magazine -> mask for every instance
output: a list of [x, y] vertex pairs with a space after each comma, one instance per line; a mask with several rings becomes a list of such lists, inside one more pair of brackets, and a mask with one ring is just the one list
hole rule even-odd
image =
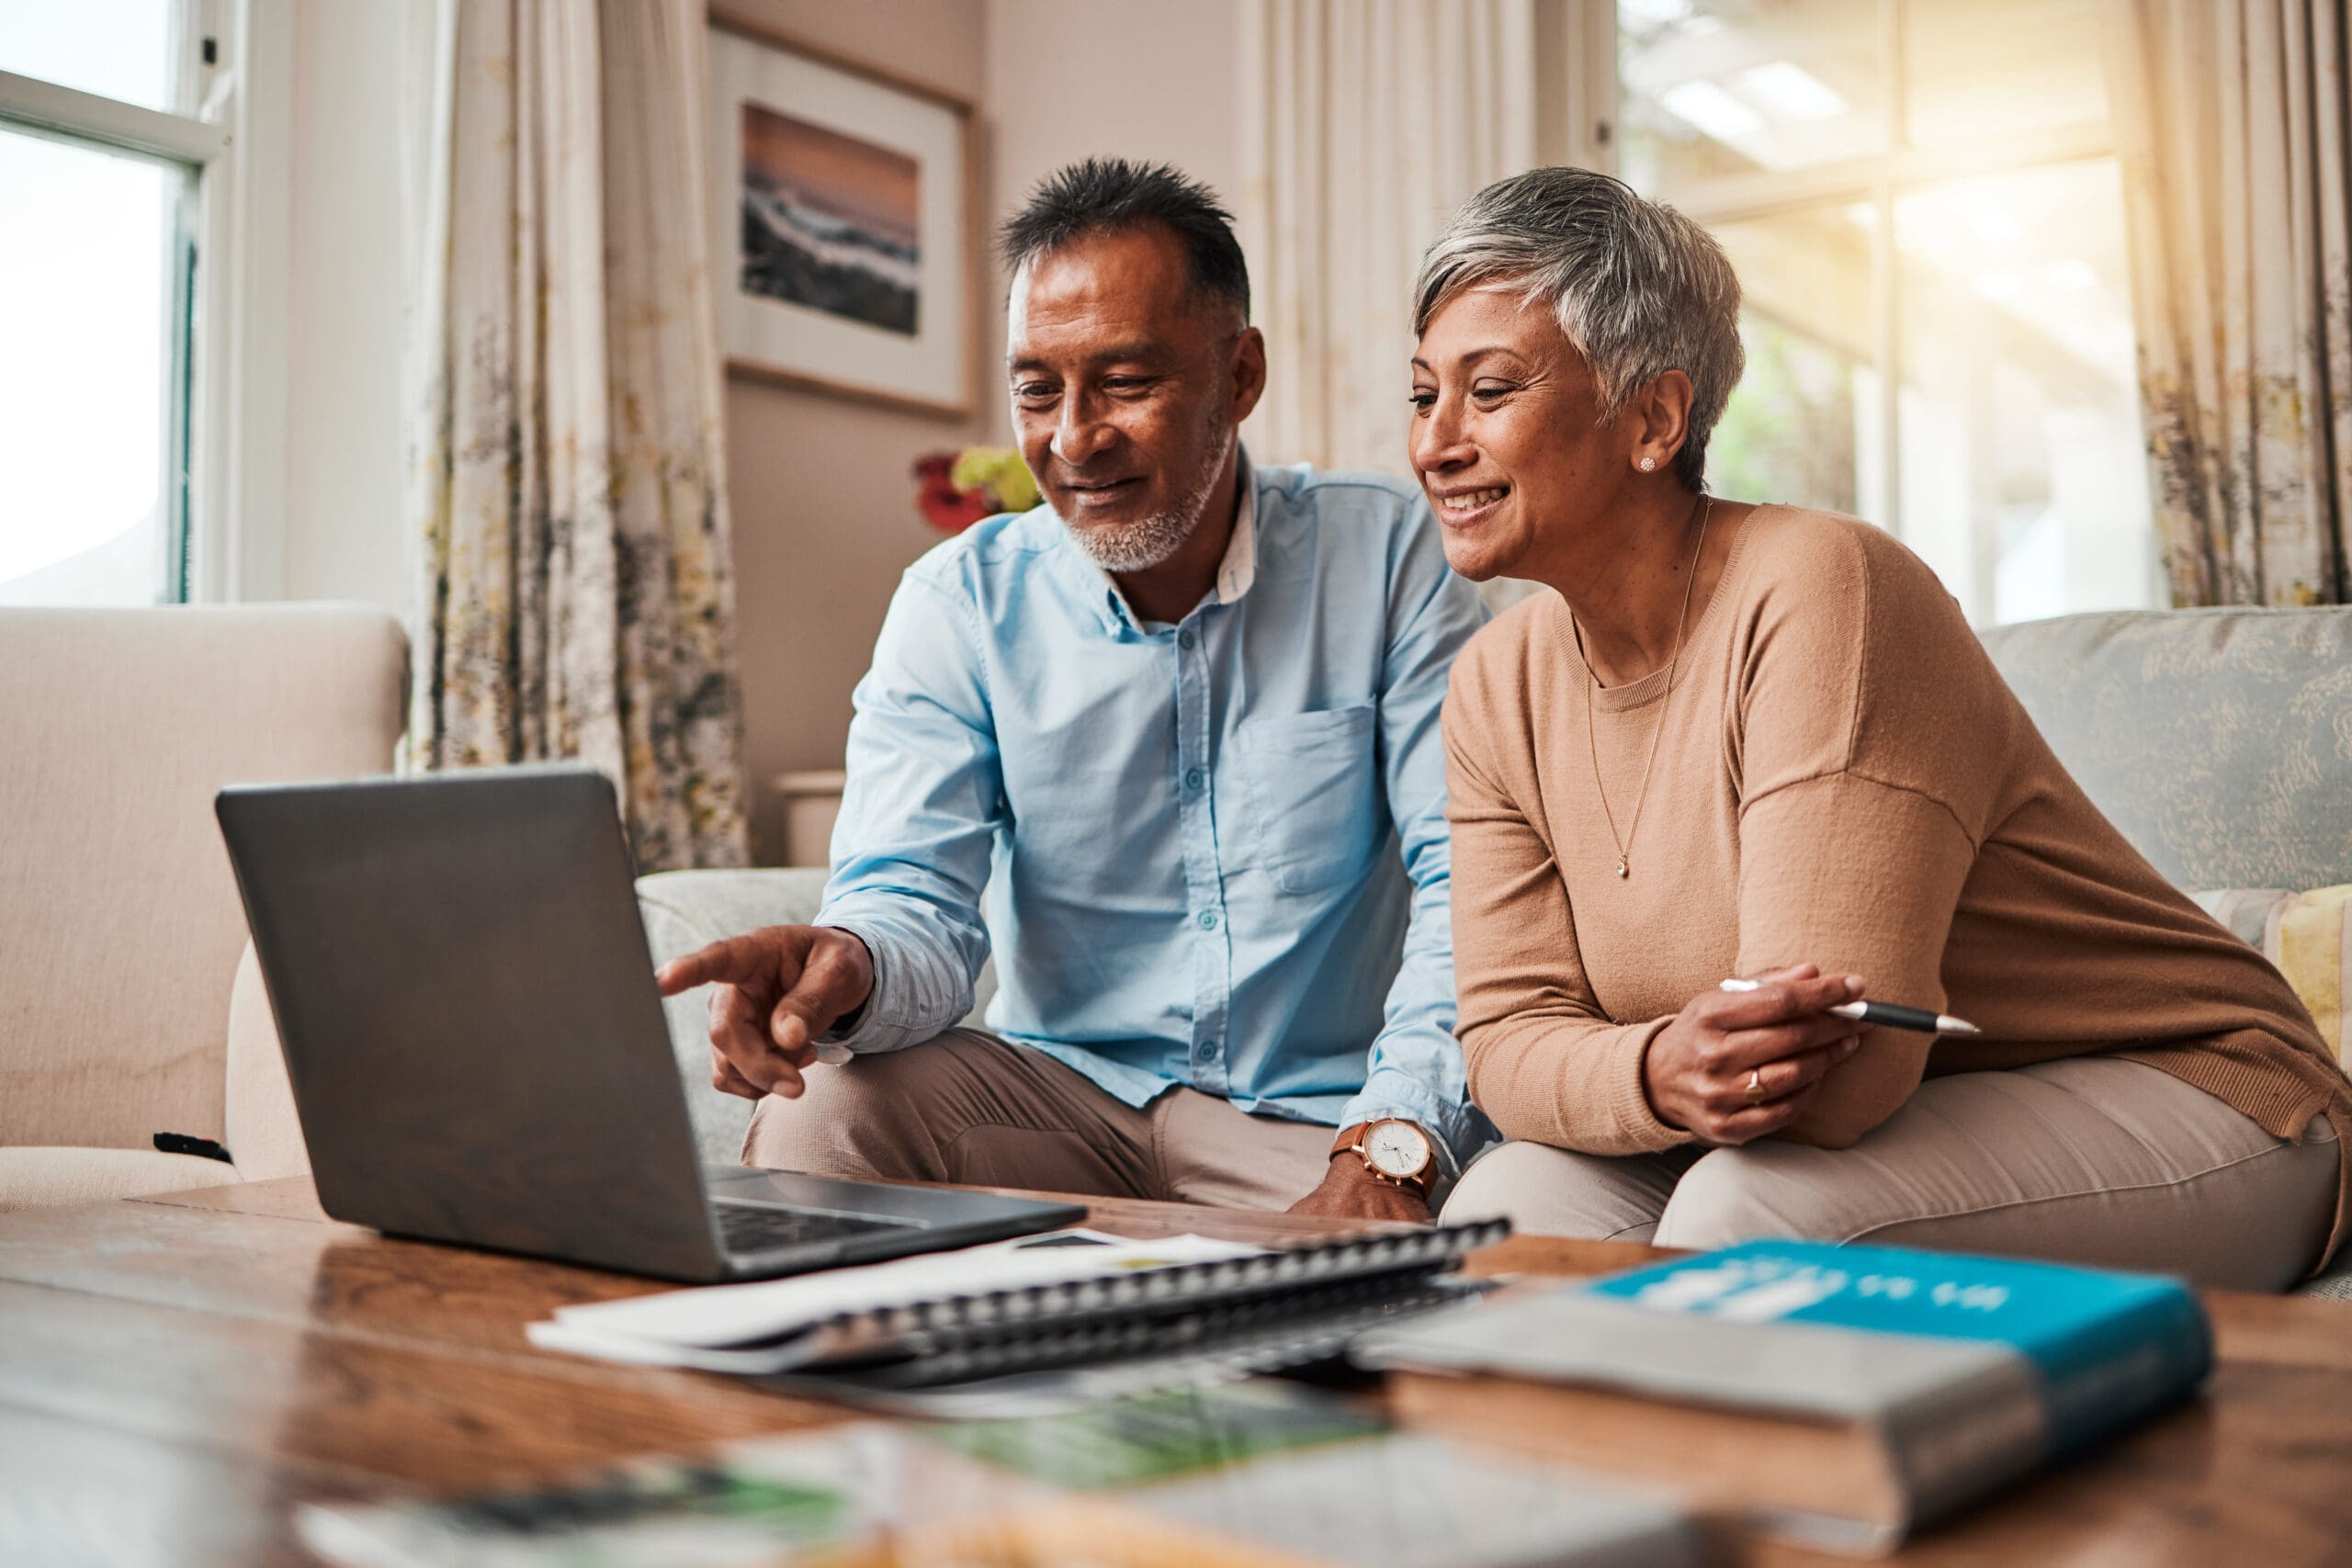
[[1668, 1568], [1702, 1562], [1696, 1529], [1679, 1509], [1652, 1495], [1594, 1483], [1519, 1460], [1394, 1430], [1374, 1413], [1291, 1384], [1258, 1382], [1154, 1394], [1049, 1417], [982, 1423], [895, 1425], [864, 1422], [789, 1438], [737, 1443], [701, 1457], [639, 1461], [564, 1485], [441, 1502], [305, 1507], [299, 1522], [306, 1544], [349, 1568]]

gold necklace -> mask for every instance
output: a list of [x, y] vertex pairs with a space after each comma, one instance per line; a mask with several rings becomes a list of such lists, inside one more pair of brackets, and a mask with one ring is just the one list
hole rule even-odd
[[1698, 537], [1678, 620], [1673, 649], [1668, 669], [1667, 683], [1627, 834], [1621, 838], [1615, 829], [1599, 764], [1593, 721], [1592, 693], [1598, 682], [1582, 643], [1580, 627], [1570, 610], [1572, 630], [1579, 655], [1587, 665], [1586, 711], [1589, 752], [1596, 789], [1618, 856], [1616, 874], [1620, 879], [1630, 879], [1628, 845], [1637, 832], [1651, 773], [1667, 719], [1687, 615], [1712, 510], [1712, 498], [1702, 492], [1693, 511], [1700, 515]]

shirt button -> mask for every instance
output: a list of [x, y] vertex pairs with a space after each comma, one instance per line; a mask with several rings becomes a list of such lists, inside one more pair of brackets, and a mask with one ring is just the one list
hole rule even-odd
[[1216, 930], [1218, 924], [1218, 916], [1213, 911], [1204, 910], [1196, 915], [1196, 925], [1204, 931]]
[[1194, 646], [1195, 637], [1190, 630], [1179, 631], [1177, 641], [1180, 649], [1190, 649]]
[[1204, 785], [1204, 776], [1201, 769], [1194, 768], [1187, 771], [1183, 777], [1185, 787], [1192, 790], [1198, 790]]

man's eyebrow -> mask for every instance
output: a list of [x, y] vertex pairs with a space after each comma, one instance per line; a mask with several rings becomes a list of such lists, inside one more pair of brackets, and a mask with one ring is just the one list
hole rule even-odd
[[[1169, 357], [1165, 345], [1147, 341], [1140, 341], [1114, 346], [1087, 355], [1084, 363], [1092, 366], [1127, 362], [1158, 363]], [[1043, 358], [1033, 354], [1017, 356], [1008, 355], [1007, 366], [1009, 371], [1048, 368]]]

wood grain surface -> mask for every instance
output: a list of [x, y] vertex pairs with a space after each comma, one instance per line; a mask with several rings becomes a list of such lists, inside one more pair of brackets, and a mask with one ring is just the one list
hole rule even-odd
[[[849, 1414], [713, 1375], [608, 1365], [533, 1348], [522, 1328], [558, 1304], [667, 1289], [651, 1281], [379, 1236], [327, 1219], [301, 1179], [0, 1215], [0, 1564], [270, 1564], [304, 1562], [288, 1520], [300, 1501], [417, 1495], [554, 1478], [616, 1458], [835, 1423]], [[2222, 1360], [2205, 1399], [1912, 1544], [1897, 1561], [1938, 1564], [2335, 1563], [2352, 1557], [2352, 1309], [2335, 1302], [2209, 1294]], [[1255, 1243], [1312, 1238], [1344, 1227], [1328, 1222], [1130, 1201], [1087, 1200], [1096, 1227], [1143, 1237], [1193, 1231]], [[1639, 1247], [1515, 1237], [1473, 1259], [1482, 1274], [1579, 1276], [1660, 1256]], [[1725, 1540], [1724, 1561], [1777, 1567], [1841, 1562], [1764, 1540]], [[1474, 1438], [1528, 1448], [1502, 1399]]]

